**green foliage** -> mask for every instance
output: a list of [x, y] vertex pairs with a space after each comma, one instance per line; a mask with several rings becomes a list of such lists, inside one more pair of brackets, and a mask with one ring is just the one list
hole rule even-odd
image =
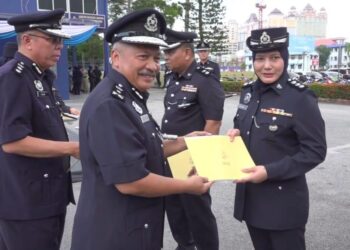
[[336, 99], [350, 100], [350, 85], [334, 84], [319, 84], [315, 83], [310, 85], [310, 89], [313, 90], [316, 95], [321, 98]]
[[223, 87], [225, 92], [239, 92], [237, 93], [241, 92], [242, 87], [244, 82], [242, 81], [229, 81], [223, 80], [225, 81], [221, 81], [221, 83]]
[[167, 22], [168, 26], [172, 27], [174, 23], [176, 19], [176, 18], [182, 15], [182, 9], [180, 5], [176, 3], [169, 3], [169, 1], [163, 0], [135, 0], [132, 4], [132, 9], [134, 10], [138, 10], [148, 8], [154, 8], [160, 11], [164, 15]]
[[109, 20], [113, 21], [117, 20], [117, 19], [128, 11], [128, 2], [130, 1], [131, 4], [131, 0], [127, 1], [123, 0], [108, 0], [108, 14]]
[[101, 37], [96, 34], [94, 34], [89, 40], [83, 43], [76, 46], [78, 62], [85, 65], [89, 64], [93, 65], [98, 64], [103, 64], [104, 53], [103, 52], [103, 41]]
[[185, 3], [184, 7], [190, 7], [188, 17], [189, 19], [187, 23], [185, 19], [185, 25], [188, 25], [188, 27], [185, 26], [188, 30], [196, 32], [201, 40], [209, 42], [211, 46], [211, 50], [215, 53], [221, 54], [227, 51], [226, 43], [227, 45], [227, 32], [223, 24], [223, 19], [226, 10], [222, 3], [224, 0], [197, 0], [195, 1], [191, 1], [191, 3]]
[[319, 63], [320, 67], [324, 68], [327, 64], [328, 59], [331, 52], [331, 49], [325, 46], [326, 45], [321, 45], [317, 47], [316, 46], [316, 50], [319, 54]]

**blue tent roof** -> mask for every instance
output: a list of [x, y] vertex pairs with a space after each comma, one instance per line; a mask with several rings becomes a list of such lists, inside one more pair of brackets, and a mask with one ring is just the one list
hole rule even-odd
[[[97, 26], [93, 25], [84, 26], [82, 25], [62, 25], [62, 30], [66, 33], [73, 36], [69, 39], [64, 40], [64, 44], [67, 45], [77, 45], [89, 39], [96, 30]], [[16, 36], [16, 34], [13, 26], [7, 24], [7, 21], [0, 20], [0, 39], [7, 39]]]

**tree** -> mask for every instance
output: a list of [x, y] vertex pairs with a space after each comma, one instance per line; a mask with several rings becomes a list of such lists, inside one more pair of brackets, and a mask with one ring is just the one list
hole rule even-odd
[[316, 50], [319, 54], [319, 66], [323, 68], [327, 65], [327, 63], [328, 59], [331, 52], [331, 49], [325, 46], [326, 45], [321, 45], [317, 47], [316, 46]]
[[148, 8], [154, 8], [161, 12], [164, 16], [168, 25], [168, 26], [172, 27], [175, 22], [176, 18], [182, 16], [182, 10], [181, 6], [177, 3], [167, 3], [170, 1], [162, 0], [135, 0], [132, 4], [132, 9], [134, 10], [138, 10]]
[[[85, 66], [88, 64], [94, 65], [97, 64], [103, 64], [103, 57], [104, 59], [103, 50], [103, 42], [102, 38], [98, 35], [94, 34], [89, 40], [76, 46], [76, 50], [78, 62], [78, 64]], [[71, 52], [70, 50], [69, 57], [72, 57]]]
[[130, 6], [131, 2], [130, 0], [127, 1], [123, 0], [108, 0], [108, 12], [109, 20], [113, 21], [112, 22], [116, 20], [122, 15], [128, 12], [129, 4]]
[[222, 5], [223, 0], [197, 0], [192, 2], [190, 12], [189, 25], [188, 29], [197, 33], [200, 39], [209, 42], [211, 45], [212, 51], [221, 54], [226, 53], [227, 49], [227, 32], [223, 24], [223, 17], [225, 14], [226, 8]]

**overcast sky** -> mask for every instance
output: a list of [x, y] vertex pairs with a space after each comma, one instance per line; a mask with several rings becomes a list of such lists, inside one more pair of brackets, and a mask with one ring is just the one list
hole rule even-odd
[[[295, 6], [298, 12], [302, 11], [308, 2], [317, 12], [323, 7], [326, 9], [328, 15], [327, 30], [327, 37], [344, 37], [350, 40], [350, 16], [349, 5], [350, 3], [346, 0], [291, 0], [293, 1], [285, 0], [266, 0], [262, 2], [267, 6], [264, 12], [264, 19], [274, 8], [278, 8], [283, 14], [287, 14], [291, 6]], [[242, 23], [246, 21], [251, 13], [258, 13], [258, 11], [254, 4], [261, 1], [251, 0], [223, 0], [226, 7], [226, 19], [235, 19], [238, 23]]]

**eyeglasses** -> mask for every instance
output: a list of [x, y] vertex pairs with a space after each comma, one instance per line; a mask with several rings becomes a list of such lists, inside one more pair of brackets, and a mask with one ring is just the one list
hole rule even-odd
[[54, 36], [49, 36], [49, 37], [37, 35], [35, 34], [28, 34], [29, 36], [38, 37], [44, 39], [48, 42], [52, 44], [61, 44], [63, 43], [63, 39], [62, 37]]

